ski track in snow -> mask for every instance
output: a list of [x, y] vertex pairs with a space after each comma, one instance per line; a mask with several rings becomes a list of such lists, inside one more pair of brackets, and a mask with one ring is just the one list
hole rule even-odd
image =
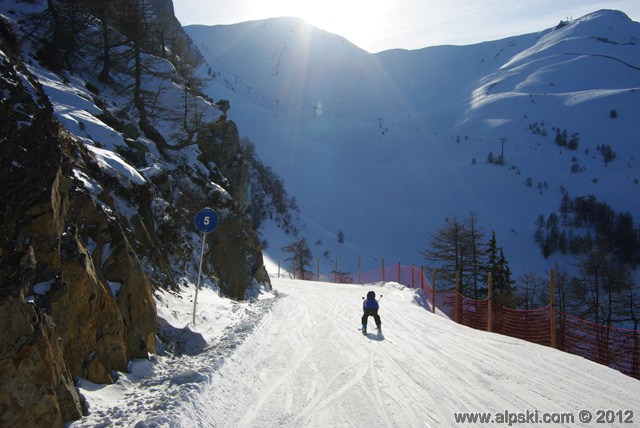
[[[640, 418], [640, 382], [601, 365], [546, 347], [457, 325], [417, 304], [416, 291], [392, 283], [361, 286], [274, 279], [277, 299], [262, 300], [237, 321], [231, 324], [218, 344], [194, 355], [183, 355], [177, 358], [155, 357], [153, 362], [134, 366], [148, 373], [121, 375], [128, 380], [117, 382], [124, 391], [120, 405], [106, 409], [93, 402], [94, 414], [71, 426], [279, 427], [360, 427], [375, 426], [396, 427], [455, 426], [454, 412], [573, 412], [577, 416], [581, 409], [631, 410]], [[380, 301], [384, 335], [370, 334], [364, 336], [358, 331], [363, 297], [370, 288], [385, 296]]]
[[603, 408], [640, 410], [637, 404], [640, 382], [588, 361], [548, 348], [459, 326], [414, 304], [415, 291], [398, 286], [374, 287], [384, 297], [380, 303], [384, 336], [370, 335], [364, 337], [357, 329], [361, 312], [361, 297], [369, 287], [276, 280], [276, 288], [284, 294], [254, 332], [214, 375], [205, 392], [184, 408], [188, 419], [200, 426], [276, 427], [281, 426], [385, 426], [394, 427], [454, 425], [453, 411], [492, 412], [537, 410], [548, 412]]
[[[131, 426], [139, 427], [179, 426], [189, 427], [194, 425], [176, 418], [185, 404], [206, 390], [213, 374], [256, 327], [260, 321], [261, 317], [273, 303], [274, 299], [266, 299], [250, 305], [242, 303], [232, 303], [233, 318], [227, 314], [228, 320], [217, 343], [208, 347], [197, 329], [168, 327], [161, 320], [160, 333], [161, 340], [166, 342], [167, 351], [151, 356], [150, 360], [135, 360], [129, 365], [130, 373], [121, 373], [115, 385], [96, 385], [84, 380], [80, 380], [81, 392], [88, 396], [90, 414], [79, 421], [68, 424], [69, 428], [82, 427]], [[215, 313], [216, 307], [209, 315], [210, 322], [214, 322], [221, 316]], [[99, 393], [93, 394], [101, 389], [109, 390], [103, 394], [108, 399], [102, 399]], [[191, 319], [191, 315], [186, 313], [187, 318]]]

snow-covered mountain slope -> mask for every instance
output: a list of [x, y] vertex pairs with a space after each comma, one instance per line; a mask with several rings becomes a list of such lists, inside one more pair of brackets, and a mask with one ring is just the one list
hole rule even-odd
[[[575, 420], [566, 419], [558, 426], [582, 426], [579, 411], [620, 410], [622, 416], [637, 422], [640, 382], [601, 365], [550, 348], [499, 335], [470, 329], [427, 311], [419, 292], [391, 283], [362, 286], [273, 279], [278, 293], [275, 299], [261, 299], [257, 305], [223, 302], [207, 288], [203, 292], [196, 327], [182, 328], [190, 322], [189, 302], [164, 293], [158, 296], [159, 316], [167, 321], [162, 330], [181, 334], [186, 354], [176, 360], [168, 355], [133, 363], [132, 374], [122, 376], [115, 385], [100, 387], [83, 382], [81, 390], [88, 400], [90, 415], [71, 427], [106, 425], [198, 427], [363, 426], [411, 427], [423, 426], [456, 426], [455, 413], [470, 412], [490, 413], [494, 424], [498, 414], [538, 414], [540, 425], [545, 415], [561, 418], [561, 414], [571, 414]], [[373, 289], [380, 299], [383, 335], [360, 333], [361, 297]], [[247, 318], [245, 314], [261, 312], [262, 318]], [[188, 352], [194, 349], [204, 349], [203, 353]], [[617, 419], [613, 425], [626, 426]], [[222, 335], [224, 340], [210, 339]]]
[[[441, 227], [446, 216], [466, 217], [473, 210], [486, 233], [494, 229], [513, 270], [547, 270], [553, 261], [545, 260], [532, 238], [537, 216], [558, 208], [562, 186], [573, 196], [593, 194], [617, 211], [639, 212], [640, 106], [640, 25], [620, 12], [604, 10], [541, 32], [468, 46], [441, 46], [412, 51], [396, 50], [369, 55], [344, 39], [291, 19], [276, 19], [216, 27], [185, 26], [216, 74], [208, 90], [214, 98], [228, 98], [231, 103], [230, 117], [237, 121], [241, 133], [253, 141], [262, 159], [281, 175], [300, 206], [305, 227], [300, 234], [307, 237], [315, 257], [321, 259], [321, 272], [331, 271], [338, 256], [342, 270], [355, 272], [357, 255], [362, 257], [363, 269], [379, 265], [379, 259], [425, 264], [418, 252], [427, 245], [427, 236]], [[279, 249], [293, 239], [268, 230], [262, 232], [272, 242], [266, 253], [275, 260], [284, 258]], [[580, 145], [576, 151], [556, 145], [554, 128], [579, 134]], [[617, 153], [617, 159], [606, 167], [595, 147], [609, 143]], [[487, 163], [488, 154], [499, 155], [503, 149], [506, 166]], [[335, 237], [341, 228], [347, 241], [339, 246]]]

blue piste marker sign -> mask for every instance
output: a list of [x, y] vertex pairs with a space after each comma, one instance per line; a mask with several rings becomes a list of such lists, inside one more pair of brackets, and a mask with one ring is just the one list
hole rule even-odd
[[198, 290], [199, 290], [202, 271], [202, 266], [205, 246], [206, 234], [214, 231], [218, 224], [218, 215], [212, 208], [203, 208], [195, 215], [195, 225], [200, 232], [203, 233], [199, 267], [194, 299], [193, 317], [192, 321], [195, 327], [196, 321], [196, 310]]
[[198, 230], [203, 233], [208, 233], [213, 232], [216, 228], [218, 224], [218, 215], [213, 209], [209, 208], [204, 208], [197, 213], [195, 217], [195, 224]]

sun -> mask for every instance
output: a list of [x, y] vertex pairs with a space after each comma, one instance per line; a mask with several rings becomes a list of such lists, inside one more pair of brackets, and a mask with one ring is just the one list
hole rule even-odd
[[309, 24], [332, 33], [339, 35], [360, 46], [368, 43], [374, 38], [383, 24], [385, 17], [392, 6], [392, 0], [272, 0], [268, 2], [261, 0], [258, 6], [264, 9], [263, 13], [267, 13], [272, 16], [293, 16], [301, 18]]

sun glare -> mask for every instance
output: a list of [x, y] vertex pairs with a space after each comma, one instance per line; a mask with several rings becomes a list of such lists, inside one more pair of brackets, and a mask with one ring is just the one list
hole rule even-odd
[[266, 2], [262, 0], [253, 4], [261, 11], [253, 10], [266, 16], [292, 16], [301, 18], [309, 24], [319, 28], [344, 37], [357, 45], [366, 44], [371, 38], [375, 36], [376, 32], [383, 23], [385, 16], [392, 6], [392, 0], [278, 0]]

